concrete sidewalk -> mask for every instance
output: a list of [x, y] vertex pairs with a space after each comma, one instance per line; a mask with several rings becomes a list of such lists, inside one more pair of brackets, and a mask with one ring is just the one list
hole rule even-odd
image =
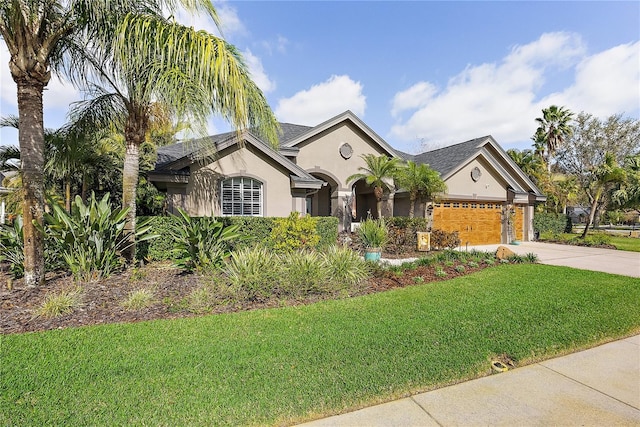
[[335, 426], [408, 426], [501, 425], [508, 426], [543, 425], [586, 426], [640, 425], [640, 334], [587, 350], [501, 373], [349, 413], [302, 424], [306, 427]]

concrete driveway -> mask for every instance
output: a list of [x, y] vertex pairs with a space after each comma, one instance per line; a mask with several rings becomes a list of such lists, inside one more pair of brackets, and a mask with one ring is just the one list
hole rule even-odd
[[[537, 242], [523, 242], [518, 245], [503, 245], [520, 255], [531, 253], [538, 255], [539, 262], [543, 264], [572, 267], [579, 269], [598, 271], [634, 277], [640, 277], [640, 253], [596, 248]], [[469, 246], [468, 250], [474, 249], [494, 252], [500, 245]]]

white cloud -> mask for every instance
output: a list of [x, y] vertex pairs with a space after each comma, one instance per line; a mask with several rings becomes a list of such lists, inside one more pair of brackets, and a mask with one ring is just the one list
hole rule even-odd
[[257, 56], [253, 55], [251, 51], [247, 49], [247, 50], [243, 52], [243, 56], [246, 62], [252, 77], [252, 79], [263, 92], [263, 93], [267, 93], [271, 92], [275, 90], [276, 86], [275, 82], [270, 79], [266, 73], [263, 67], [261, 60]]
[[[196, 30], [203, 30], [209, 33], [221, 37], [221, 33], [210, 16], [205, 11], [200, 11], [193, 13], [184, 9], [181, 5], [177, 5], [174, 15], [177, 22], [187, 26], [192, 27]], [[227, 38], [232, 35], [241, 35], [246, 34], [246, 29], [239, 17], [236, 10], [225, 1], [219, 1], [214, 4], [219, 20], [224, 37]], [[167, 10], [165, 14], [169, 13]]]
[[361, 83], [353, 80], [348, 75], [333, 75], [327, 81], [314, 85], [310, 89], [301, 91], [289, 98], [279, 99], [275, 113], [279, 120], [298, 124], [314, 126], [332, 117], [345, 111], [350, 110], [360, 117], [364, 117], [366, 105], [366, 98], [362, 92], [363, 87]]
[[562, 92], [550, 95], [543, 101], [548, 105], [550, 101], [567, 106], [574, 111], [585, 111], [600, 117], [604, 117], [616, 113], [635, 113], [640, 107], [640, 42], [635, 42], [614, 47], [610, 49], [585, 58], [576, 68], [576, 75], [574, 84]]
[[432, 98], [437, 92], [436, 86], [427, 82], [419, 82], [408, 89], [397, 93], [393, 98], [392, 116], [396, 117], [400, 112], [426, 106]]
[[[391, 131], [392, 136], [404, 141], [422, 140], [428, 145], [446, 145], [485, 135], [492, 134], [503, 146], [529, 140], [535, 129], [534, 119], [540, 115], [540, 111], [553, 103], [566, 106], [576, 112], [585, 111], [598, 115], [606, 115], [638, 109], [640, 95], [637, 89], [640, 85], [640, 43], [619, 46], [590, 56], [586, 55], [586, 47], [578, 35], [565, 33], [546, 33], [532, 43], [515, 47], [500, 62], [471, 65], [449, 80], [445, 88], [437, 90], [431, 82], [419, 82], [394, 97], [391, 113], [397, 120]], [[543, 93], [545, 82], [554, 80], [554, 73], [559, 70], [573, 70], [575, 75], [574, 83], [565, 90], [550, 95]]]

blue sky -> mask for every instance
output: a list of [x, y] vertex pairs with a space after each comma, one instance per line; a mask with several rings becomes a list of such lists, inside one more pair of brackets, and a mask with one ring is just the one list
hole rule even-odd
[[[317, 2], [227, 1], [216, 3], [222, 20], [224, 36], [244, 53], [253, 75], [280, 121], [308, 125], [316, 125], [350, 108], [394, 148], [413, 153], [444, 146], [491, 133], [504, 148], [528, 148], [541, 109], [556, 104], [602, 117], [618, 113], [640, 119], [640, 2], [382, 2], [365, 1], [343, 2]], [[63, 123], [68, 103], [81, 97], [72, 87], [53, 81], [45, 96], [45, 126], [58, 127]], [[2, 88], [1, 115], [16, 114], [15, 87], [8, 73], [6, 48], [2, 46], [0, 73]], [[215, 32], [212, 22], [179, 14], [179, 20], [189, 25]], [[2, 144], [16, 143], [16, 131], [1, 130]], [[214, 133], [229, 129], [221, 120], [211, 118], [210, 131]]]

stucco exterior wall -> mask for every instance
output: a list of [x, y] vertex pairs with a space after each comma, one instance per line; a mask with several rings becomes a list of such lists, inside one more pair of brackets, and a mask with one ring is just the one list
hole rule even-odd
[[219, 199], [220, 181], [225, 178], [242, 176], [260, 180], [263, 184], [263, 216], [287, 217], [294, 205], [290, 187], [290, 174], [278, 165], [262, 157], [247, 145], [241, 149], [237, 149], [214, 162], [204, 166], [193, 165], [191, 169], [191, 177], [186, 188], [186, 208], [191, 215], [201, 216], [208, 215], [221, 215], [221, 209]]
[[[447, 187], [447, 193], [443, 199], [453, 199], [506, 201], [507, 195], [507, 183], [483, 158], [476, 158], [463, 167], [456, 173], [445, 180]], [[471, 178], [471, 172], [476, 166], [482, 173], [476, 182]]]
[[[338, 184], [340, 191], [350, 190], [351, 184], [346, 182], [346, 178], [353, 174], [360, 172], [358, 168], [366, 165], [361, 156], [365, 154], [381, 155], [385, 153], [379, 147], [374, 145], [367, 136], [350, 123], [344, 122], [298, 145], [299, 151], [296, 163], [310, 173], [328, 173]], [[353, 150], [351, 157], [347, 159], [343, 158], [339, 151], [341, 146], [346, 143], [350, 144]]]

